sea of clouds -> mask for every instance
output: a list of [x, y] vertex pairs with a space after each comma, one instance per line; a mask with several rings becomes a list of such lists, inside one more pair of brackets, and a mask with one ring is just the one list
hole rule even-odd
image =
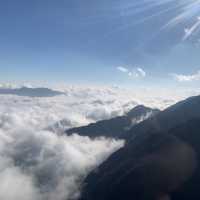
[[71, 136], [67, 136], [62, 134], [65, 129], [83, 125], [100, 120], [109, 118], [124, 114], [135, 106], [142, 103], [148, 106], [155, 107], [162, 109], [172, 104], [181, 99], [185, 95], [175, 96], [159, 96], [149, 95], [150, 91], [142, 91], [140, 94], [130, 90], [126, 90], [116, 87], [83, 87], [67, 86], [69, 87], [56, 88], [65, 92], [66, 94], [49, 98], [34, 98], [9, 95], [0, 95], [0, 199], [5, 200], [67, 200], [76, 199], [80, 194], [81, 183], [88, 173], [104, 161], [109, 156], [124, 145], [124, 141], [120, 141], [103, 138], [93, 140], [87, 137], [82, 137], [75, 134]]

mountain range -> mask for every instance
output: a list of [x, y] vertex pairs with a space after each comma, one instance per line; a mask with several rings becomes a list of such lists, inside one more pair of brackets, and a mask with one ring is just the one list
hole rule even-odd
[[108, 120], [104, 120], [81, 127], [73, 128], [66, 131], [66, 134], [70, 135], [74, 133], [76, 133], [82, 136], [88, 136], [92, 138], [100, 137], [104, 136], [105, 137], [109, 137], [118, 139], [120, 138], [124, 138], [124, 133], [125, 133], [133, 127], [148, 118], [153, 116], [159, 112], [161, 111], [157, 109], [152, 109], [148, 107], [146, 107], [142, 105], [138, 105], [132, 109], [127, 113], [125, 115], [112, 118]]
[[[200, 200], [200, 193], [199, 189], [200, 183], [200, 170], [199, 166], [200, 158], [200, 96], [195, 96], [180, 102], [172, 106], [161, 112], [157, 112], [148, 118], [132, 126], [125, 130], [121, 126], [117, 121], [113, 120], [102, 123], [102, 122], [82, 128], [75, 129], [73, 130], [83, 135], [91, 136], [93, 134], [99, 136], [102, 131], [94, 130], [108, 123], [108, 125], [100, 129], [104, 130], [109, 126], [109, 132], [104, 131], [104, 137], [108, 132], [108, 137], [121, 138], [126, 139], [126, 145], [112, 155], [101, 165], [91, 173], [88, 176], [83, 184], [82, 193], [80, 200], [170, 200], [184, 200], [189, 199], [196, 200]], [[119, 133], [122, 131], [123, 138]], [[127, 125], [125, 122], [121, 125]], [[114, 129], [116, 125], [118, 128]], [[113, 127], [113, 134], [111, 133]], [[115, 131], [119, 129], [119, 132]]]
[[0, 95], [15, 95], [19, 96], [36, 97], [51, 97], [64, 94], [64, 93], [47, 88], [32, 88], [26, 87], [23, 87], [19, 88], [0, 88]]

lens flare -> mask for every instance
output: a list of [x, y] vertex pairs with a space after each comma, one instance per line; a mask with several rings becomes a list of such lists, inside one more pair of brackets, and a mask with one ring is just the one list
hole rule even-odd
[[[164, 28], [174, 28], [179, 25], [183, 25], [184, 27], [184, 35], [182, 39], [185, 40], [189, 39], [192, 35], [197, 34], [199, 33], [200, 29], [200, 0], [177, 0], [176, 2], [177, 3], [172, 5], [175, 5], [171, 7], [171, 9], [176, 11], [176, 15], [169, 20], [164, 26]], [[154, 7], [159, 5], [163, 5], [167, 7], [173, 2], [175, 2], [174, 0], [165, 0], [161, 2], [157, 0], [149, 0], [151, 1], [146, 0], [145, 2], [148, 4], [152, 4]], [[186, 27], [185, 27], [188, 23], [189, 21], [190, 25]]]
[[167, 21], [164, 16], [163, 24], [160, 30], [173, 29], [180, 27], [183, 29], [183, 35], [182, 39], [185, 40], [189, 39], [191, 36], [196, 35], [200, 32], [200, 0], [147, 0], [143, 0], [139, 2], [130, 2], [125, 5], [120, 5], [121, 13], [122, 17], [128, 17], [132, 18], [140, 14], [142, 17], [136, 21], [128, 23], [120, 27], [121, 30], [128, 28], [135, 25], [147, 22], [156, 18], [165, 15], [169, 16]]

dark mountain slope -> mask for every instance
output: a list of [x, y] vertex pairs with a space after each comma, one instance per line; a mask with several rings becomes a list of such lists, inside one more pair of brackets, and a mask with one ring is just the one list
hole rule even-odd
[[134, 108], [124, 116], [121, 116], [107, 120], [100, 121], [96, 123], [91, 124], [87, 126], [80, 127], [71, 129], [66, 131], [67, 134], [70, 135], [74, 133], [76, 133], [83, 136], [88, 136], [93, 138], [102, 136], [116, 138], [123, 138], [123, 134], [132, 127], [138, 123], [158, 113], [160, 111], [157, 109], [153, 109], [140, 105]]
[[[199, 189], [200, 183], [200, 170], [198, 164], [200, 160], [200, 96], [190, 98], [175, 105], [147, 120], [133, 127], [127, 134], [128, 141], [125, 147], [116, 152], [95, 171], [88, 176], [85, 182], [85, 186], [83, 192], [82, 200], [129, 200], [154, 200], [169, 199], [169, 194], [172, 193], [172, 199], [177, 200], [193, 199], [194, 200], [200, 199], [200, 193]], [[195, 172], [191, 180], [188, 178]]]
[[146, 134], [148, 131], [148, 134], [158, 132], [163, 132], [167, 133], [170, 129], [186, 122], [192, 119], [199, 118], [200, 118], [200, 96], [194, 96], [196, 97], [191, 97], [174, 105], [152, 117], [137, 125], [128, 131], [126, 133], [124, 137], [129, 141], [130, 141], [132, 137], [134, 139], [138, 134], [141, 137], [142, 134]]
[[180, 138], [184, 141], [191, 145], [196, 152], [197, 155], [198, 165], [199, 163], [198, 167], [193, 176], [190, 180], [175, 192], [172, 195], [172, 199], [177, 200], [181, 199], [182, 200], [186, 200], [191, 199], [193, 200], [200, 199], [200, 193], [199, 189], [200, 185], [200, 119], [195, 119], [186, 123], [171, 130], [170, 133], [171, 134], [175, 135]]

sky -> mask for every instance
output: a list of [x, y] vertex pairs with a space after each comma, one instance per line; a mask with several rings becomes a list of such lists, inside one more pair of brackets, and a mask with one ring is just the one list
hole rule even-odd
[[200, 28], [200, 0], [125, 0], [56, 0], [7, 0], [1, 1], [0, 10], [0, 82], [24, 81], [61, 82], [76, 84], [98, 84], [121, 85], [130, 87], [134, 86], [185, 87], [199, 87], [200, 79], [200, 62], [199, 58], [200, 42], [199, 32]]

